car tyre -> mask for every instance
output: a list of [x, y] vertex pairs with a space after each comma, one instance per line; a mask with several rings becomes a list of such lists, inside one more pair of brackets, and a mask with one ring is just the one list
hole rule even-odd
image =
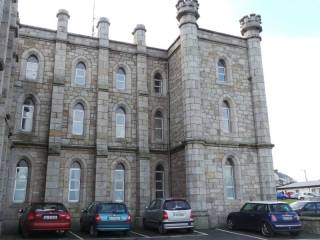
[[63, 230], [58, 230], [57, 233], [60, 237], [64, 237], [66, 235], [67, 231]]
[[84, 225], [82, 224], [80, 224], [80, 232], [84, 233], [85, 231], [86, 230]]
[[272, 229], [272, 228], [269, 223], [265, 222], [264, 221], [261, 225], [261, 234], [266, 237], [272, 237], [274, 234], [273, 230]]
[[291, 236], [299, 236], [300, 232], [298, 231], [293, 231], [289, 232]]
[[236, 229], [235, 224], [232, 218], [228, 218], [227, 221], [227, 228], [230, 230], [235, 230]]
[[194, 231], [194, 229], [192, 228], [188, 228], [187, 231], [189, 233], [193, 233]]
[[93, 237], [97, 237], [98, 236], [98, 232], [93, 224], [92, 226], [91, 224], [89, 231], [89, 235]]
[[24, 238], [28, 238], [30, 235], [30, 233], [27, 229], [23, 228], [21, 229], [22, 237]]
[[159, 222], [158, 230], [160, 234], [166, 234], [167, 232], [168, 231], [164, 228], [164, 224], [160, 223]]

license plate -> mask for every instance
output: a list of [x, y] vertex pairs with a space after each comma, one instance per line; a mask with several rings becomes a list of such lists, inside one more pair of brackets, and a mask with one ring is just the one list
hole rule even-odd
[[112, 221], [116, 221], [120, 220], [120, 217], [118, 216], [110, 216], [108, 219]]
[[292, 220], [292, 216], [283, 216], [283, 220], [288, 221]]
[[178, 217], [184, 217], [186, 215], [183, 213], [173, 213], [173, 216]]
[[46, 220], [57, 220], [58, 218], [58, 216], [56, 215], [47, 215], [43, 216], [43, 219]]

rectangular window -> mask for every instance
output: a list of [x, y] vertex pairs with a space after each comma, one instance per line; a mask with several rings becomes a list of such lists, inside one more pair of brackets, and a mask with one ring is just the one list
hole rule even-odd
[[164, 172], [162, 171], [156, 171], [156, 198], [164, 198]]
[[13, 201], [19, 203], [21, 203], [25, 201], [27, 187], [28, 171], [28, 167], [17, 167], [16, 170], [16, 175], [14, 188], [14, 192]]
[[119, 202], [124, 202], [124, 171], [122, 170], [115, 170], [114, 183], [114, 201]]
[[234, 179], [233, 166], [231, 166], [227, 165], [229, 166], [224, 166], [224, 176], [225, 194], [227, 199], [235, 199], [235, 194]]
[[155, 79], [154, 84], [154, 89], [155, 93], [160, 94], [162, 94], [162, 80], [160, 79]]
[[155, 118], [155, 139], [158, 140], [163, 140], [163, 119], [161, 118]]
[[116, 88], [119, 90], [125, 90], [125, 75], [123, 74], [117, 74], [116, 81]]
[[84, 115], [84, 111], [82, 110], [74, 110], [73, 113], [73, 123], [72, 134], [77, 135], [83, 135], [83, 131]]
[[83, 85], [85, 84], [86, 71], [85, 69], [77, 68], [76, 71], [76, 75], [75, 80], [76, 84]]
[[125, 115], [123, 114], [116, 114], [116, 137], [119, 138], [125, 138]]
[[27, 62], [26, 69], [26, 79], [31, 80], [35, 80], [37, 79], [38, 67], [38, 63], [36, 62]]
[[78, 168], [72, 168], [70, 169], [69, 180], [69, 202], [79, 202], [80, 196], [80, 169]]
[[21, 128], [21, 130], [28, 132], [30, 132], [32, 131], [33, 123], [33, 113], [34, 109], [33, 106], [27, 105], [23, 105], [22, 110]]
[[222, 126], [221, 126], [223, 131], [227, 133], [230, 133], [231, 131], [230, 113], [230, 109], [228, 108], [222, 108]]

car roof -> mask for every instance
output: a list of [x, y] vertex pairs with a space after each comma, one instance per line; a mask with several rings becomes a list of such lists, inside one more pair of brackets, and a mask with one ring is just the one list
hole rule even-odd
[[287, 203], [275, 201], [250, 201], [245, 203], [261, 204], [287, 204]]

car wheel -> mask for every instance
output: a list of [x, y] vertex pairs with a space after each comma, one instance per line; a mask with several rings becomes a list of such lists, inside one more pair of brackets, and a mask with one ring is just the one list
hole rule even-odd
[[95, 237], [97, 237], [98, 233], [98, 232], [94, 226], [95, 225], [91, 225], [89, 231], [90, 236]]
[[30, 235], [30, 233], [27, 229], [23, 228], [21, 229], [22, 237], [24, 238], [28, 238]]
[[275, 234], [274, 233], [269, 223], [265, 222], [264, 221], [261, 225], [261, 234], [266, 237], [271, 237]]
[[234, 230], [236, 228], [234, 222], [232, 218], [228, 218], [227, 223], [227, 228], [230, 230]]
[[298, 231], [291, 231], [293, 232], [289, 232], [291, 236], [297, 236], [301, 233]]
[[160, 234], [164, 234], [167, 233], [167, 230], [165, 229], [163, 224], [161, 223], [159, 223], [158, 230]]
[[18, 226], [18, 233], [21, 234], [22, 234], [22, 229], [20, 223]]
[[194, 229], [192, 228], [188, 228], [187, 231], [189, 233], [193, 233], [194, 231]]
[[80, 232], [84, 233], [85, 231], [85, 226], [82, 224], [80, 224]]
[[58, 230], [57, 233], [60, 237], [62, 237], [66, 235], [66, 231], [62, 230]]
[[142, 223], [144, 229], [145, 229], [149, 228], [147, 226], [146, 220], [147, 219], [143, 218]]

